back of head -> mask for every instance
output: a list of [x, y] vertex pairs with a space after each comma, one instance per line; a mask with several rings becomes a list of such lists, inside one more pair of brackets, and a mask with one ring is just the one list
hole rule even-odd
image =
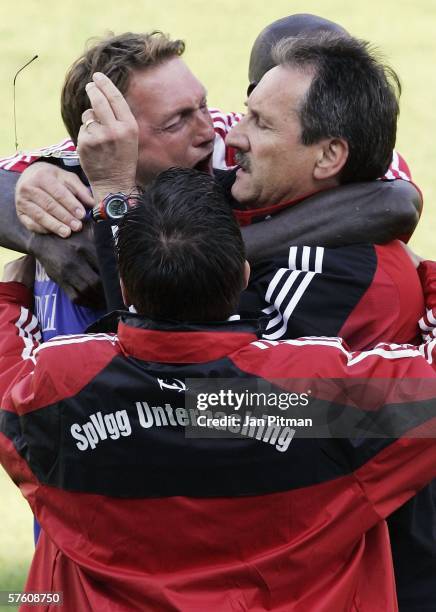
[[267, 26], [257, 37], [252, 48], [249, 64], [249, 85], [248, 95], [266, 72], [276, 65], [272, 57], [272, 50], [276, 43], [285, 38], [312, 35], [316, 35], [322, 31], [333, 32], [347, 36], [346, 30], [338, 24], [318, 16], [309, 14], [295, 14], [280, 19]]
[[127, 91], [132, 71], [146, 69], [183, 54], [186, 44], [181, 40], [172, 40], [161, 32], [155, 31], [150, 33], [134, 33], [128, 32], [117, 36], [111, 35], [101, 39], [94, 40], [82, 56], [75, 61], [67, 73], [62, 90], [61, 99], [61, 112], [64, 123], [72, 140], [76, 145], [81, 123], [81, 115], [90, 105], [85, 89], [86, 84], [91, 81], [94, 72], [102, 72], [108, 76], [124, 95]]
[[244, 247], [240, 231], [222, 189], [211, 176], [194, 170], [173, 168], [160, 174], [140, 198], [137, 206], [129, 210], [121, 222], [118, 235], [117, 246], [120, 275], [131, 302], [139, 313], [154, 319], [166, 319], [180, 321], [217, 321], [226, 319], [235, 312], [244, 283]]
[[319, 142], [323, 139], [336, 138], [345, 140], [348, 145], [348, 158], [338, 177], [340, 183], [374, 180], [384, 175], [388, 168], [395, 143], [397, 122], [399, 111], [398, 98], [402, 90], [397, 74], [388, 66], [383, 64], [367, 42], [334, 33], [320, 32], [316, 37], [312, 36], [284, 39], [277, 44], [272, 53], [275, 64], [296, 69], [313, 75], [312, 81], [299, 110], [299, 117], [301, 125], [301, 141], [305, 146]]

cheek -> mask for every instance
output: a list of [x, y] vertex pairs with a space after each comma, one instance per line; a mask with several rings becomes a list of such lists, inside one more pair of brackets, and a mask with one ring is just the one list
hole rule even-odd
[[253, 160], [259, 168], [262, 167], [266, 168], [275, 166], [277, 162], [276, 160], [283, 158], [283, 153], [287, 148], [286, 143], [284, 146], [281, 141], [273, 137], [270, 133], [266, 132], [250, 139], [250, 149]]
[[172, 154], [176, 149], [176, 143], [169, 143], [167, 138], [163, 137], [165, 135], [156, 135], [148, 139], [139, 140], [139, 159], [147, 165], [159, 168], [163, 166], [169, 167], [172, 158]]
[[195, 152], [192, 146], [192, 139], [189, 135], [180, 133], [173, 136], [166, 144], [166, 149], [168, 156], [172, 159], [174, 164], [184, 167], [189, 167], [195, 158]]

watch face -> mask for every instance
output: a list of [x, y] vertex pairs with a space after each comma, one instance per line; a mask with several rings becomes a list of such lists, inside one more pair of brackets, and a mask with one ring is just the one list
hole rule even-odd
[[106, 207], [106, 213], [108, 218], [115, 219], [122, 218], [128, 209], [128, 205], [126, 200], [120, 197], [113, 197], [107, 202]]

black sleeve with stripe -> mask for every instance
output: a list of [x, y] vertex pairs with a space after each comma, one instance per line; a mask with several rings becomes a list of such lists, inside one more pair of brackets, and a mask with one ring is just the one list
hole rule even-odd
[[343, 325], [364, 294], [370, 286], [377, 268], [377, 258], [375, 248], [370, 244], [336, 248], [290, 246], [287, 258], [283, 257], [261, 262], [253, 268], [250, 282], [246, 291], [241, 295], [240, 310], [258, 316], [267, 315], [268, 323], [264, 338], [271, 340], [278, 340], [310, 335], [321, 335], [336, 336]]

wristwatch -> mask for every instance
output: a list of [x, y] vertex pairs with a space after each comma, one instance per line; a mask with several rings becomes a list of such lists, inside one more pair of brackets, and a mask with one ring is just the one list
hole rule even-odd
[[113, 193], [109, 193], [103, 200], [92, 209], [92, 217], [96, 222], [104, 220], [118, 220], [122, 218], [128, 210], [131, 197], [121, 192]]

